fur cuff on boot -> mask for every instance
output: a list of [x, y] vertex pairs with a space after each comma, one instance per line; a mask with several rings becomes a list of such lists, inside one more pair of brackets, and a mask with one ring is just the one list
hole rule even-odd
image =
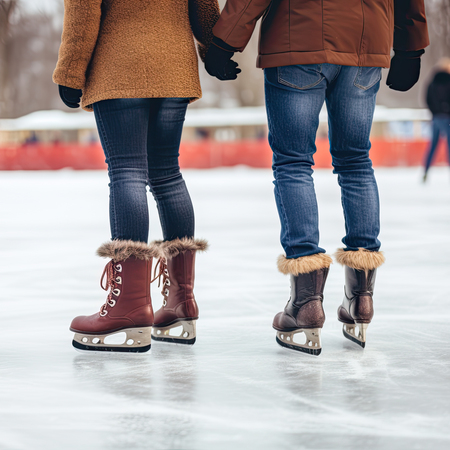
[[377, 251], [371, 251], [361, 248], [356, 251], [344, 251], [344, 249], [338, 249], [334, 256], [339, 264], [347, 266], [357, 270], [372, 270], [377, 268], [385, 262], [385, 258], [383, 252]]
[[178, 238], [171, 241], [155, 241], [154, 244], [160, 249], [161, 255], [167, 259], [173, 258], [177, 256], [181, 253], [188, 251], [206, 251], [208, 247], [207, 241], [202, 239], [188, 238], [186, 237], [181, 239]]
[[115, 262], [124, 261], [130, 257], [134, 257], [141, 260], [150, 260], [154, 257], [159, 257], [160, 255], [156, 246], [151, 244], [129, 240], [114, 240], [105, 243], [98, 248], [97, 255], [101, 257], [113, 259]]
[[301, 274], [305, 274], [309, 273], [325, 268], [329, 268], [333, 261], [331, 257], [323, 253], [319, 253], [313, 255], [305, 256], [294, 259], [289, 259], [282, 255], [278, 256], [278, 268], [280, 272], [286, 275], [291, 274], [295, 276]]

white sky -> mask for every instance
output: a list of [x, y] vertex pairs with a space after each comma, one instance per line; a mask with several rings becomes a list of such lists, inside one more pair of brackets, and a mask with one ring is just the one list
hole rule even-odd
[[55, 8], [56, 4], [61, 2], [64, 0], [21, 0], [21, 3], [26, 7], [30, 9], [37, 10], [43, 10], [50, 11]]

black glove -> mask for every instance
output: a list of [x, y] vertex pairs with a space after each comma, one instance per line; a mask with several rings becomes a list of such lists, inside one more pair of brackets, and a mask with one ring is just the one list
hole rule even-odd
[[404, 51], [394, 50], [395, 54], [391, 61], [391, 65], [386, 82], [390, 89], [401, 91], [407, 91], [413, 87], [417, 83], [420, 74], [421, 60], [421, 55], [425, 52], [424, 50], [414, 51]]
[[80, 106], [80, 102], [82, 94], [82, 90], [78, 89], [75, 89], [59, 85], [58, 84], [59, 90], [59, 94], [61, 98], [65, 105], [66, 105], [70, 108], [77, 108]]
[[217, 77], [220, 80], [234, 80], [241, 71], [238, 67], [237, 63], [231, 59], [236, 49], [230, 46], [220, 39], [214, 36], [205, 58], [205, 68], [209, 75]]

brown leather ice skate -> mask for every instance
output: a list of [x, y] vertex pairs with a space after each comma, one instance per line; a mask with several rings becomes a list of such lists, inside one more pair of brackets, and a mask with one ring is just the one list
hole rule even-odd
[[[151, 302], [150, 289], [152, 258], [160, 255], [155, 248], [144, 243], [131, 241], [115, 240], [104, 244], [98, 249], [97, 255], [111, 259], [105, 267], [101, 280], [101, 285], [104, 290], [109, 290], [107, 300], [98, 313], [88, 316], [79, 316], [73, 319], [70, 330], [74, 332], [73, 346], [78, 349], [92, 351], [135, 352], [145, 352], [151, 349], [151, 327], [153, 323], [153, 312]], [[115, 342], [114, 336], [120, 333], [126, 333], [122, 343]]]
[[325, 316], [322, 305], [323, 299], [323, 291], [332, 259], [326, 254], [317, 254], [290, 260], [281, 255], [278, 261], [279, 270], [283, 273], [290, 275], [291, 287], [291, 296], [283, 312], [278, 313], [273, 320], [273, 327], [277, 332], [276, 341], [281, 346], [317, 356], [321, 353], [321, 346], [320, 333], [325, 320]]
[[373, 293], [377, 269], [385, 260], [382, 252], [373, 252], [363, 249], [356, 251], [345, 251], [341, 248], [336, 254], [337, 261], [345, 267], [345, 274], [344, 299], [337, 312], [339, 321], [343, 323], [343, 333], [346, 338], [364, 348], [366, 344], [366, 330], [372, 319], [374, 314], [373, 303]]
[[190, 238], [183, 238], [159, 243], [162, 255], [155, 266], [155, 272], [159, 266], [159, 272], [154, 279], [158, 278], [160, 284], [162, 279], [163, 306], [155, 313], [154, 324], [152, 330], [152, 340], [192, 345], [196, 342], [196, 323], [199, 313], [198, 307], [194, 297], [195, 257], [197, 251], [204, 251], [207, 247], [207, 241]]

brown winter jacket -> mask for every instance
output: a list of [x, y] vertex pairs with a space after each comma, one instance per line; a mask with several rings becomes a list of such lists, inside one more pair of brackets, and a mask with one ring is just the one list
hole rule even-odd
[[419, 50], [427, 47], [429, 43], [424, 4], [424, 0], [228, 0], [218, 22], [213, 29], [214, 35], [241, 51], [245, 48], [259, 18], [263, 16], [261, 27], [259, 50], [257, 66], [262, 68], [300, 64], [313, 64], [328, 63], [340, 65], [356, 66], [389, 67], [391, 47], [398, 50]]
[[82, 107], [92, 111], [92, 104], [105, 99], [124, 98], [181, 97], [195, 99], [201, 98], [198, 70], [198, 63], [193, 34], [199, 43], [200, 55], [204, 55], [212, 37], [212, 28], [219, 16], [218, 0], [65, 0], [64, 27], [58, 62], [52, 78], [56, 84], [83, 90]]

